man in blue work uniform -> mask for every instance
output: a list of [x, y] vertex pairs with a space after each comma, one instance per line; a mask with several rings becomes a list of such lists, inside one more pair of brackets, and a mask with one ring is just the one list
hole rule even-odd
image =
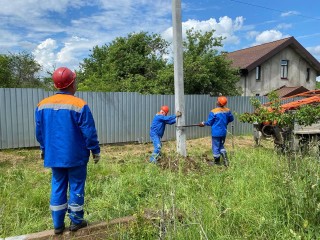
[[150, 162], [152, 163], [156, 163], [161, 151], [162, 144], [161, 143], [161, 138], [163, 137], [165, 129], [166, 124], [172, 125], [172, 124], [176, 123], [176, 117], [180, 117], [182, 115], [179, 111], [174, 115], [166, 116], [169, 112], [169, 107], [167, 106], [162, 106], [160, 110], [161, 111], [157, 113], [153, 119], [150, 129], [150, 137], [152, 141], [154, 146], [154, 150], [150, 158]]
[[[84, 213], [83, 207], [84, 203], [84, 191], [87, 172], [87, 165], [91, 151], [95, 164], [100, 160], [100, 148], [94, 121], [91, 111], [85, 101], [74, 96], [76, 89], [76, 74], [66, 67], [59, 67], [53, 74], [52, 78], [55, 86], [59, 91], [54, 95], [44, 99], [39, 103], [35, 111], [36, 131], [36, 137], [41, 149], [41, 155], [44, 160], [44, 166], [52, 169], [52, 178], [50, 204], [55, 234], [62, 234], [65, 228], [64, 220], [67, 210], [71, 221], [69, 231], [75, 231], [88, 225], [87, 221], [83, 219]], [[67, 197], [68, 186], [69, 188], [69, 201]]]
[[227, 133], [227, 125], [234, 120], [231, 110], [224, 106], [227, 104], [227, 98], [223, 96], [219, 96], [217, 100], [217, 107], [211, 110], [211, 111], [206, 122], [202, 122], [198, 125], [201, 127], [205, 126], [211, 126], [212, 144], [212, 150], [215, 164], [220, 165], [220, 155], [222, 155], [225, 167], [228, 167], [229, 163], [226, 150], [224, 146], [225, 141]]

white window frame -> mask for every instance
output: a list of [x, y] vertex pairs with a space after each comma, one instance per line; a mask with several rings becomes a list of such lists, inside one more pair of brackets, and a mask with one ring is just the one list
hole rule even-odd
[[281, 79], [288, 79], [288, 65], [289, 61], [287, 60], [281, 60], [281, 66], [280, 75]]

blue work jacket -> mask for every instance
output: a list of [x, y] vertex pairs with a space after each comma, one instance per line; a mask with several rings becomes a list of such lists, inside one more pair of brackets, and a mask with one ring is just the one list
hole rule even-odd
[[38, 105], [35, 111], [36, 131], [36, 140], [40, 143], [40, 147], [44, 154], [44, 167], [73, 167], [87, 164], [90, 154], [90, 150], [94, 154], [100, 153], [100, 148], [94, 121], [91, 111], [85, 101], [65, 92], [58, 92], [58, 93], [50, 97], [43, 99]]
[[209, 114], [208, 119], [204, 124], [208, 126], [211, 126], [211, 135], [214, 137], [223, 137], [227, 135], [227, 125], [234, 120], [234, 118], [229, 108], [223, 107], [218, 107], [213, 109], [212, 109], [210, 113]]
[[154, 136], [158, 136], [161, 138], [163, 137], [165, 129], [165, 125], [167, 124], [171, 125], [175, 123], [176, 123], [176, 115], [165, 116], [159, 113], [157, 113], [153, 119], [150, 129], [150, 137]]

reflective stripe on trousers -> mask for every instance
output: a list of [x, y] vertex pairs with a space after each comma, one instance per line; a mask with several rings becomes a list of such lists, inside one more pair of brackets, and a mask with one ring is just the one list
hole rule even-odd
[[68, 205], [66, 202], [65, 204], [59, 205], [58, 206], [50, 205], [50, 209], [51, 211], [55, 211], [66, 210], [68, 206]]

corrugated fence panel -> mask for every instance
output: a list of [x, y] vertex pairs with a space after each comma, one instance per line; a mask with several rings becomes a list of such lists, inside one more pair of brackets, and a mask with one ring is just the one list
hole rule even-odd
[[[76, 95], [87, 102], [93, 114], [95, 121], [100, 143], [103, 144], [129, 142], [137, 142], [141, 143], [150, 142], [149, 131], [152, 120], [155, 114], [160, 110], [160, 106], [167, 105], [170, 107], [170, 114], [174, 114], [175, 110], [175, 100], [174, 95], [143, 95], [136, 93], [106, 92], [77, 92]], [[35, 136], [34, 111], [38, 103], [43, 99], [54, 94], [54, 92], [48, 92], [41, 89], [12, 89], [0, 88], [0, 149], [28, 147], [38, 146]], [[206, 95], [185, 95], [185, 120], [186, 125], [198, 123], [207, 120], [209, 113], [216, 105], [217, 98]], [[235, 121], [227, 128], [230, 134], [233, 125], [234, 135], [247, 134], [253, 133], [251, 124], [240, 123], [237, 119], [236, 115], [246, 112], [252, 112], [253, 108], [250, 102], [250, 97], [228, 97], [228, 106], [235, 115]], [[210, 127], [189, 127], [184, 129], [188, 139], [210, 136]], [[176, 138], [176, 125], [167, 125], [163, 140], [171, 140]], [[267, 102], [267, 97], [257, 97], [262, 103]]]
[[228, 132], [232, 134], [232, 127], [233, 125], [233, 130], [235, 135], [248, 134], [252, 133], [252, 125], [250, 124], [244, 123], [240, 123], [237, 117], [238, 114], [241, 114], [245, 112], [252, 112], [253, 109], [251, 109], [250, 98], [246, 97], [237, 96], [235, 97], [229, 98], [228, 104], [228, 108], [230, 108], [234, 114], [235, 118], [234, 122], [228, 126]]

